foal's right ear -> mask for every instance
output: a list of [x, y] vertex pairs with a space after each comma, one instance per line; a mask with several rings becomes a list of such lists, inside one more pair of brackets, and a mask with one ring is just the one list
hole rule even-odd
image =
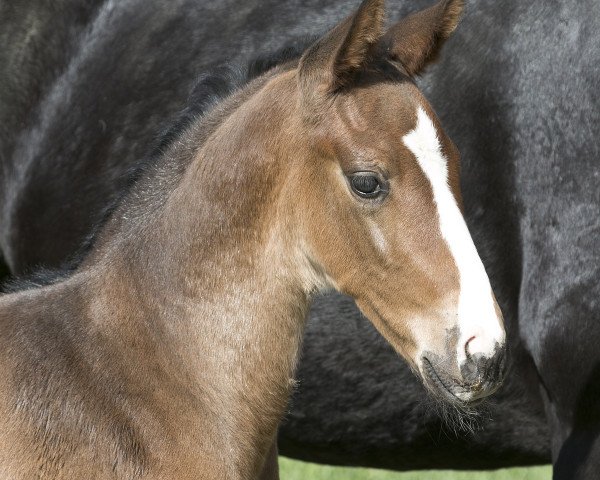
[[300, 85], [304, 96], [310, 98], [335, 91], [349, 84], [354, 74], [364, 66], [377, 43], [383, 35], [384, 11], [384, 0], [364, 0], [356, 12], [344, 20], [309, 48], [302, 57], [300, 61], [298, 75]]

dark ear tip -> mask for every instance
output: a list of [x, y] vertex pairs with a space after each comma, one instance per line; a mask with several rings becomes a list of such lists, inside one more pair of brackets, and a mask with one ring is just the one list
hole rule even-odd
[[385, 35], [380, 45], [380, 51], [388, 58], [401, 65], [408, 76], [414, 77], [420, 74], [427, 65], [435, 61], [443, 45], [457, 27], [465, 4], [465, 0], [441, 0], [430, 7], [408, 16], [391, 27]]
[[465, 5], [465, 0], [443, 0], [438, 4], [442, 11], [441, 18], [440, 32], [443, 38], [449, 38], [458, 25], [460, 21]]
[[351, 82], [355, 73], [368, 61], [369, 57], [384, 33], [385, 0], [363, 0], [358, 9], [310, 47], [304, 54], [300, 60], [298, 73], [303, 84], [311, 84], [313, 89], [325, 85], [324, 91], [334, 91]]

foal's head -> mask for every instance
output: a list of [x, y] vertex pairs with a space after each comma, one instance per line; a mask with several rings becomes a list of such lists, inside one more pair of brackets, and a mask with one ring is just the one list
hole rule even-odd
[[[283, 195], [296, 220], [285, 227], [294, 231], [308, 264], [338, 290], [352, 296], [362, 311], [422, 377], [428, 388], [452, 402], [469, 402], [490, 394], [498, 387], [501, 378], [505, 337], [502, 317], [483, 266], [468, 231], [461, 212], [458, 150], [442, 129], [435, 114], [412, 80], [434, 57], [455, 28], [462, 8], [462, 0], [445, 0], [398, 23], [383, 32], [383, 0], [364, 0], [356, 13], [338, 25], [306, 51], [295, 69], [281, 72], [263, 88], [264, 110], [275, 104], [287, 110], [279, 123], [288, 125], [269, 144], [280, 143], [281, 159], [290, 173]], [[254, 132], [266, 130], [260, 126], [269, 116], [266, 110], [251, 114]]]
[[334, 287], [353, 297], [360, 308], [386, 338], [416, 369], [430, 389], [453, 402], [469, 402], [490, 394], [498, 387], [502, 373], [505, 336], [502, 317], [483, 267], [461, 213], [458, 149], [444, 132], [433, 111], [412, 80], [434, 57], [456, 26], [462, 7], [462, 0], [447, 0], [409, 17], [383, 32], [383, 0], [365, 0], [356, 12], [311, 47], [301, 58], [296, 76], [303, 140], [307, 150], [294, 152], [303, 158], [304, 180], [297, 183], [297, 198], [306, 212], [301, 223], [310, 261], [323, 268]]

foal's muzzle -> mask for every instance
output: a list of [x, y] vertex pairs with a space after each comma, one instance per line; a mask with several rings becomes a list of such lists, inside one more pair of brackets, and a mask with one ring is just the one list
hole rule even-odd
[[488, 357], [478, 353], [474, 355], [467, 354], [466, 358], [459, 367], [459, 374], [452, 374], [456, 369], [444, 368], [445, 361], [435, 361], [435, 355], [431, 358], [425, 355], [422, 359], [425, 381], [429, 388], [446, 400], [452, 403], [471, 404], [494, 393], [500, 386], [504, 377], [505, 361], [505, 350], [504, 346], [497, 345], [492, 355]]

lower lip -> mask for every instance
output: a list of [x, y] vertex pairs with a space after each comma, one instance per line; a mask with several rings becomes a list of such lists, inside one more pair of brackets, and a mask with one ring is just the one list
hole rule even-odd
[[475, 406], [483, 401], [483, 397], [479, 397], [466, 400], [461, 398], [450, 390], [427, 358], [423, 358], [424, 370], [429, 378], [446, 399], [454, 403], [458, 403], [462, 405]]

